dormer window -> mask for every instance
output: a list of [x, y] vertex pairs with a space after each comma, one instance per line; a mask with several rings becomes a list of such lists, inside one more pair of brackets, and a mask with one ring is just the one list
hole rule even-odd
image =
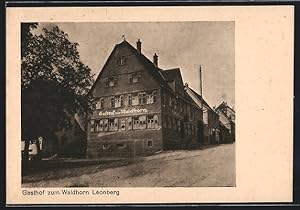
[[123, 56], [121, 58], [120, 56], [117, 60], [117, 65], [125, 65], [127, 60], [127, 58]]
[[141, 74], [133, 73], [131, 74], [129, 74], [129, 83], [132, 84], [140, 82]]

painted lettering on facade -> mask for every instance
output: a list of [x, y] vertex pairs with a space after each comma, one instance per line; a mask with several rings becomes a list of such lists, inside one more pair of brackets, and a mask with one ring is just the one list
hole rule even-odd
[[107, 111], [103, 112], [101, 111], [99, 112], [99, 116], [111, 116], [109, 115], [113, 116], [117, 115], [130, 114], [142, 113], [146, 113], [149, 111], [146, 109], [137, 109], [133, 108], [135, 109], [123, 109], [119, 111], [114, 111], [116, 110], [111, 111]]

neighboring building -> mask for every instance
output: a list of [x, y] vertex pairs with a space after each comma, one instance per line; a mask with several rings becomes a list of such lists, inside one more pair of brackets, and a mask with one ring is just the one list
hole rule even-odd
[[162, 150], [191, 148], [195, 148], [201, 143], [202, 123], [202, 110], [185, 91], [181, 75], [179, 68], [166, 70], [163, 70], [158, 67], [158, 57], [155, 53], [152, 62], [142, 54], [141, 41], [137, 41], [136, 49], [125, 40], [116, 45], [111, 53], [94, 84], [90, 92], [97, 101], [93, 113], [88, 116], [87, 137], [87, 156], [90, 158], [95, 158], [103, 156], [131, 156], [148, 155], [153, 154]]
[[229, 135], [227, 139], [227, 142], [234, 142], [235, 140], [235, 111], [226, 103], [228, 102], [223, 102], [216, 108], [216, 112], [218, 113], [220, 120], [224, 126], [228, 129], [229, 133]]
[[219, 122], [219, 115], [215, 112], [213, 108], [211, 108], [207, 102], [199, 94], [189, 87], [186, 83], [185, 88], [186, 91], [199, 107], [202, 107], [203, 111], [203, 144], [216, 144], [220, 143], [220, 131], [221, 133]]

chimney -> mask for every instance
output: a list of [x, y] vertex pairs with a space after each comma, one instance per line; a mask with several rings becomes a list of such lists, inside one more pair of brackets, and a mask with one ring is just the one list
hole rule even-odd
[[153, 57], [153, 62], [156, 67], [158, 66], [158, 57], [156, 53], [155, 53]]
[[137, 46], [137, 50], [140, 54], [141, 52], [141, 42], [139, 38], [137, 42], [136, 41]]

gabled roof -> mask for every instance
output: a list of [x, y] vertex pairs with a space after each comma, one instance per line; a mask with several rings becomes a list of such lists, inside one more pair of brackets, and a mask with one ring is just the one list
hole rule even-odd
[[179, 68], [175, 68], [171, 69], [168, 69], [161, 71], [163, 75], [167, 81], [175, 81], [177, 85], [178, 84], [181, 84], [179, 85], [183, 86], [183, 82], [180, 70]]
[[224, 100], [216, 109], [224, 108], [228, 108], [233, 112], [235, 113], [235, 109], [234, 111]]
[[191, 88], [189, 87], [188, 87], [194, 94], [198, 99], [199, 100], [203, 102], [208, 108], [214, 112], [215, 112], [204, 99], [204, 98]]
[[162, 83], [165, 85], [167, 85], [166, 80], [161, 72], [162, 72], [162, 69], [159, 68], [154, 65], [152, 61], [151, 61], [141, 53], [138, 52], [136, 48], [135, 48], [129, 43], [125, 40], [120, 43], [115, 45], [115, 46], [107, 60], [100, 72], [90, 91], [90, 93], [91, 93], [99, 79], [101, 78], [102, 71], [106, 66], [112, 58], [112, 56], [115, 50], [119, 47], [126, 46], [138, 59], [142, 63], [146, 66], [146, 68], [150, 73], [152, 75], [161, 83]]
[[[175, 80], [177, 84], [181, 84], [183, 87], [183, 82], [180, 70], [179, 68], [176, 68], [164, 70], [155, 66], [151, 60], [150, 60], [129, 43], [125, 40], [120, 43], [115, 45], [115, 46], [103, 67], [100, 72], [89, 93], [90, 95], [96, 84], [101, 77], [102, 71], [106, 66], [112, 58], [112, 56], [117, 47], [125, 46], [136, 56], [141, 63], [145, 65], [146, 68], [154, 78], [158, 80], [164, 87], [169, 89], [169, 90], [173, 91], [167, 82], [170, 80]], [[183, 98], [195, 106], [199, 107], [189, 95], [184, 91], [184, 95]]]

